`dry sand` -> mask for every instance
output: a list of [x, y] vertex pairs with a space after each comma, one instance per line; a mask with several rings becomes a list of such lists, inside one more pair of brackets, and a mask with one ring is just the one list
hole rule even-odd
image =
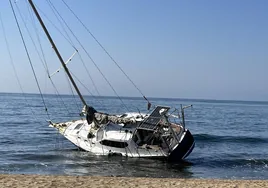
[[193, 187], [204, 188], [214, 187], [219, 188], [237, 188], [258, 187], [263, 188], [268, 187], [268, 180], [219, 180], [197, 179], [181, 179], [159, 178], [139, 178], [117, 177], [103, 177], [81, 176], [55, 176], [33, 175], [0, 175], [0, 187], [3, 188], [13, 187], [28, 188], [47, 188], [51, 187], [64, 188], [101, 188], [107, 188], [114, 187], [112, 188], [128, 187], [135, 188], [149, 188], [153, 187], [164, 188], [164, 187], [185, 188]]

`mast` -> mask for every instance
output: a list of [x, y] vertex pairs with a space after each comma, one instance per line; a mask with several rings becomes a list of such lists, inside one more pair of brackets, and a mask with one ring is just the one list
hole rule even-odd
[[51, 37], [49, 33], [40, 16], [36, 8], [35, 7], [34, 2], [33, 4], [32, 0], [28, 0], [28, 1], [32, 8], [36, 16], [44, 31], [53, 48], [65, 71], [76, 91], [82, 102], [86, 107], [87, 105], [87, 104], [80, 91], [77, 86], [68, 69], [64, 62], [64, 61], [56, 46]]

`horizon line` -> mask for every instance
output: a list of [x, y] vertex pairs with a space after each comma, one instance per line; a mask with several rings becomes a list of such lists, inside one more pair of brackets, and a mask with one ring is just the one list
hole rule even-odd
[[[268, 101], [262, 100], [245, 100], [227, 99], [218, 99], [194, 98], [188, 98], [170, 97], [150, 97], [146, 96], [146, 98], [153, 99], [168, 99], [189, 101], [191, 100], [196, 101], [211, 101], [226, 102], [230, 101], [239, 102], [251, 102], [264, 103], [268, 103]], [[25, 94], [36, 95], [40, 95], [40, 93], [33, 93], [29, 92], [24, 93], [16, 92], [0, 92], [0, 94]], [[95, 95], [83, 95], [86, 97], [105, 97], [114, 98], [118, 98], [117, 96], [103, 95], [99, 96]], [[135, 96], [120, 96], [118, 97], [126, 98], [130, 98], [143, 99], [143, 97]], [[46, 93], [41, 93], [44, 95], [56, 95], [58, 94]], [[58, 95], [72, 96], [72, 94], [60, 94]], [[76, 93], [75, 96], [78, 96]]]

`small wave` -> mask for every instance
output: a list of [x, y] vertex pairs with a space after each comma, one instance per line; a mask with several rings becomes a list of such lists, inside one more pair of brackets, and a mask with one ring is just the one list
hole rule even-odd
[[249, 159], [243, 158], [234, 158], [232, 159], [223, 157], [219, 158], [215, 158], [211, 157], [209, 158], [195, 158], [191, 160], [192, 164], [195, 166], [205, 166], [215, 168], [219, 168], [217, 167], [224, 168], [236, 168], [240, 167], [247, 168], [257, 168], [268, 169], [268, 159], [260, 158], [247, 158]]
[[268, 143], [268, 139], [266, 138], [249, 137], [245, 136], [222, 136], [207, 134], [195, 134], [194, 137], [197, 142], [221, 142], [244, 143], [253, 143], [255, 144]]
[[62, 160], [63, 159], [67, 159], [68, 157], [63, 156], [65, 155], [53, 154], [40, 154], [34, 153], [30, 154], [30, 153], [28, 154], [18, 154], [14, 155], [15, 158], [19, 158], [25, 160], [31, 161], [35, 161], [37, 160], [41, 162], [44, 161], [49, 161], [53, 160], [53, 161], [58, 159]]

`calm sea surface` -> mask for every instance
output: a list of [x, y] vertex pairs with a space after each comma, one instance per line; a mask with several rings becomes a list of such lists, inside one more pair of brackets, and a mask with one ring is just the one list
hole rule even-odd
[[[200, 100], [160, 99], [153, 99], [152, 103], [177, 107], [181, 104], [193, 104], [193, 108], [186, 109], [187, 128], [193, 133], [196, 143], [196, 147], [186, 161], [178, 163], [170, 163], [160, 160], [126, 158], [115, 156], [110, 157], [104, 156], [95, 156], [86, 152], [80, 151], [68, 141], [56, 132], [53, 128], [49, 128], [46, 120], [51, 119], [56, 122], [79, 118], [80, 106], [79, 100], [69, 96], [44, 95], [49, 115], [48, 117], [41, 99], [39, 95], [29, 94], [25, 95], [19, 94], [11, 94], [1, 93], [0, 98], [0, 124], [1, 128], [0, 137], [0, 173], [13, 174], [47, 174], [70, 175], [125, 176], [150, 177], [197, 178], [264, 179], [268, 179], [268, 103], [258, 102], [224, 101]], [[146, 101], [136, 98], [122, 98], [128, 109], [116, 98], [96, 98], [89, 97], [85, 99], [100, 111], [114, 113], [123, 113], [127, 111], [134, 111], [146, 109]]]

